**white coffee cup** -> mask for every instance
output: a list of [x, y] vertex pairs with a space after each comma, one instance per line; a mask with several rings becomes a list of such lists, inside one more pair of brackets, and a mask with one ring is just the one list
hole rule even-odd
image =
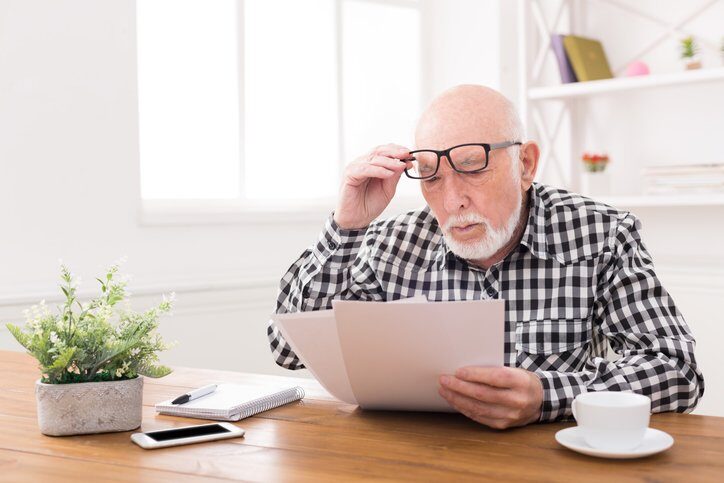
[[629, 392], [603, 391], [579, 394], [572, 403], [572, 411], [585, 442], [591, 447], [602, 450], [621, 451], [631, 450], [642, 442], [649, 424], [651, 404], [651, 400], [646, 396]]

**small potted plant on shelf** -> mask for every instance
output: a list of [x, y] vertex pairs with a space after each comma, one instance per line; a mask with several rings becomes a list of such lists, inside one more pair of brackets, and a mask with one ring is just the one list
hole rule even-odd
[[53, 314], [43, 301], [25, 312], [27, 321], [23, 328], [7, 323], [10, 333], [39, 363], [41, 375], [35, 386], [39, 425], [42, 433], [56, 436], [133, 430], [141, 425], [143, 376], [157, 378], [169, 374], [171, 369], [158, 364], [158, 352], [168, 347], [155, 332], [160, 315], [169, 312], [173, 303], [173, 293], [168, 297], [164, 295], [161, 303], [143, 312], [135, 312], [126, 307], [119, 309], [119, 303], [126, 299], [126, 280], [118, 275], [119, 263], [111, 266], [102, 278], [98, 278], [101, 294], [96, 298], [81, 302], [76, 293], [79, 281], [65, 265], [61, 264], [61, 289], [64, 301]]
[[582, 178], [582, 193], [586, 195], [608, 195], [610, 190], [608, 173], [604, 172], [609, 162], [609, 158], [607, 154], [603, 153], [595, 153], [583, 152], [582, 159], [584, 170]]
[[692, 70], [701, 68], [701, 63], [698, 57], [699, 48], [693, 36], [684, 37], [680, 42], [680, 51], [681, 57], [685, 64], [686, 70]]

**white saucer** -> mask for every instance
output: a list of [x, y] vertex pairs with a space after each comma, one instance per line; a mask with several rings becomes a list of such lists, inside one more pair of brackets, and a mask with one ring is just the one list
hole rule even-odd
[[630, 450], [605, 450], [592, 448], [584, 441], [578, 427], [576, 426], [558, 431], [555, 436], [557, 442], [567, 448], [583, 454], [605, 458], [626, 459], [638, 458], [652, 455], [667, 450], [673, 445], [674, 441], [673, 437], [662, 431], [652, 428], [648, 428], [641, 444]]

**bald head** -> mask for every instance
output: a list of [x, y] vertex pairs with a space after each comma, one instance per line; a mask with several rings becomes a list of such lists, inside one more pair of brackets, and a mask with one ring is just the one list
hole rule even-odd
[[476, 142], [522, 141], [524, 133], [521, 121], [512, 103], [500, 93], [490, 88], [478, 85], [461, 85], [449, 89], [434, 99], [420, 117], [415, 134], [415, 141], [417, 148], [443, 149], [458, 144]]

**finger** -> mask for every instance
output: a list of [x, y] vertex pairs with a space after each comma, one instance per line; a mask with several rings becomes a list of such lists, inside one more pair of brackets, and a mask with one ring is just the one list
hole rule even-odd
[[445, 388], [479, 401], [487, 403], [517, 408], [524, 406], [524, 401], [517, 392], [510, 389], [502, 389], [482, 383], [465, 381], [454, 376], [440, 377], [440, 384]]
[[491, 418], [481, 417], [464, 409], [456, 409], [457, 411], [465, 416], [470, 419], [478, 423], [489, 427], [494, 429], [501, 430], [506, 429], [513, 426], [512, 422], [504, 419], [495, 419]]
[[386, 179], [394, 176], [398, 173], [389, 169], [379, 166], [368, 164], [360, 164], [355, 166], [354, 166], [350, 173], [350, 177], [359, 180], [369, 178], [375, 178]]
[[491, 404], [485, 404], [454, 392], [448, 390], [444, 388], [440, 388], [439, 393], [455, 409], [472, 419], [487, 425], [495, 427], [493, 421], [512, 421], [510, 411], [506, 408]]
[[472, 366], [467, 366], [457, 370], [455, 376], [464, 381], [480, 383], [499, 388], [514, 388], [522, 386], [527, 382], [528, 378], [516, 369], [508, 367], [494, 367]]
[[386, 144], [388, 145], [377, 146], [371, 153], [371, 155], [380, 155], [394, 158], [401, 159], [409, 157], [409, 152], [411, 151], [407, 147], [395, 144]]
[[403, 163], [398, 159], [385, 156], [378, 156], [380, 155], [372, 157], [368, 163], [369, 164], [376, 165], [399, 172], [403, 171], [406, 167], [407, 163]]

